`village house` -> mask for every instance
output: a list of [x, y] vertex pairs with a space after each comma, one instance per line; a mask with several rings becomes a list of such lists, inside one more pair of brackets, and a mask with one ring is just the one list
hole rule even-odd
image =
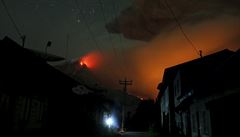
[[164, 75], [163, 81], [159, 87], [160, 93], [159, 100], [161, 100], [161, 107], [162, 127], [168, 129], [168, 132], [172, 135], [178, 135], [190, 137], [213, 137], [235, 135], [239, 135], [238, 129], [235, 125], [239, 123], [239, 112], [236, 107], [240, 102], [240, 82], [239, 78], [240, 74], [240, 51], [235, 52], [228, 50], [224, 50], [189, 62], [188, 62], [166, 69]]
[[97, 127], [98, 123], [102, 122], [103, 114], [109, 111], [108, 107], [112, 107], [112, 102], [105, 98], [100, 90], [90, 88], [78, 82], [64, 74], [47, 63], [48, 60], [59, 60], [60, 58], [55, 56], [47, 55], [23, 48], [7, 37], [0, 41], [0, 60], [1, 64], [0, 71], [0, 128], [1, 134], [8, 133], [6, 134], [17, 133], [44, 133], [51, 132], [56, 134], [59, 133], [82, 133], [92, 131], [90, 133], [94, 134]]

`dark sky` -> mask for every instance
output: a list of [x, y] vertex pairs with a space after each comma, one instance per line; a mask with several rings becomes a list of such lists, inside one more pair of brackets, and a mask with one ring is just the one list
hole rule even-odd
[[[43, 51], [48, 39], [53, 42], [52, 47], [49, 48], [48, 52], [61, 56], [65, 56], [67, 35], [69, 35], [69, 47], [68, 58], [70, 59], [85, 56], [88, 60], [103, 63], [93, 70], [99, 79], [109, 86], [119, 89], [121, 89], [117, 81], [125, 76], [134, 81], [129, 91], [133, 94], [142, 97], [149, 98], [154, 98], [158, 93], [156, 87], [161, 82], [164, 69], [168, 67], [194, 59], [199, 58], [196, 52], [183, 36], [172, 15], [166, 7], [166, 1], [171, 7], [187, 35], [192, 41], [197, 50], [202, 50], [204, 56], [227, 48], [233, 50], [240, 49], [240, 1], [238, 0], [103, 0], [105, 20], [98, 0], [78, 0], [80, 11], [76, 5], [75, 0], [5, 0], [8, 7], [15, 21], [23, 34], [27, 35], [27, 40], [26, 47]], [[1, 3], [0, 6], [0, 39], [7, 35], [19, 42], [21, 42]], [[104, 55], [103, 59], [99, 59], [95, 54], [99, 46]], [[92, 35], [89, 33], [84, 21], [89, 25]], [[97, 47], [94, 41], [92, 36], [96, 39]], [[110, 32], [110, 40], [107, 32]], [[114, 55], [114, 49], [118, 53]], [[86, 20], [82, 19], [86, 16]]]
[[[69, 58], [75, 58], [85, 54], [90, 51], [96, 49], [95, 43], [93, 41], [91, 36], [88, 31], [86, 27], [85, 22], [90, 26], [92, 32], [100, 47], [104, 50], [109, 49], [110, 47], [108, 36], [105, 27], [106, 22], [110, 21], [113, 17], [118, 15], [120, 12], [122, 10], [131, 4], [131, 0], [122, 0], [118, 1], [106, 0], [101, 0], [103, 4], [104, 12], [106, 19], [105, 21], [104, 19], [100, 4], [99, 4], [98, 0], [78, 0], [80, 10], [76, 5], [75, 0], [4, 0], [11, 14], [23, 35], [24, 33], [27, 37], [26, 43], [26, 47], [43, 51], [47, 41], [52, 40], [52, 47], [48, 49], [50, 53], [56, 54], [60, 56], [65, 56], [66, 43], [67, 35], [69, 35]], [[2, 38], [7, 35], [20, 43], [20, 40], [1, 3], [0, 6], [0, 20], [1, 18], [0, 27], [0, 37]], [[119, 38], [113, 35], [112, 39], [117, 42], [113, 42], [119, 46]], [[124, 43], [128, 44], [132, 42], [125, 39]], [[83, 17], [87, 17], [84, 21]]]

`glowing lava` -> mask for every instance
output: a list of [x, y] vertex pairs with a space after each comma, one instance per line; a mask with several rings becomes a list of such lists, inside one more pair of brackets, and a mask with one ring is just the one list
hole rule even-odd
[[84, 63], [80, 58], [80, 65], [83, 66], [84, 64]]
[[87, 54], [86, 55], [80, 58], [79, 63], [81, 66], [86, 65], [87, 67], [92, 69], [98, 67], [100, 63], [102, 58], [100, 54], [101, 53], [96, 52], [92, 52]]

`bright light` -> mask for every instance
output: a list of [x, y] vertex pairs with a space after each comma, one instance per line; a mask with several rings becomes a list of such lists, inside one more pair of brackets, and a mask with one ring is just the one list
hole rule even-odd
[[113, 127], [114, 121], [112, 117], [111, 117], [109, 117], [105, 119], [105, 124], [110, 128], [112, 125]]
[[80, 66], [86, 65], [88, 68], [93, 69], [98, 67], [102, 61], [102, 57], [100, 53], [96, 52], [91, 52], [83, 56], [79, 59], [79, 62]]
[[83, 66], [85, 64], [81, 61], [80, 60], [80, 65]]
[[117, 130], [119, 127], [117, 119], [114, 117], [115, 116], [108, 113], [105, 113], [103, 116], [103, 123], [105, 127], [109, 128], [109, 130], [113, 131], [117, 131]]

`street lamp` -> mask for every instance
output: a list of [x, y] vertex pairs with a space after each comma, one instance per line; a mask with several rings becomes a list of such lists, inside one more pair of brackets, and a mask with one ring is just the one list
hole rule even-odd
[[110, 129], [112, 125], [113, 127], [114, 121], [114, 120], [112, 116], [108, 117], [106, 120], [105, 118], [105, 123]]
[[45, 47], [45, 52], [47, 55], [47, 48], [51, 46], [52, 42], [50, 41], [48, 41], [46, 46]]

